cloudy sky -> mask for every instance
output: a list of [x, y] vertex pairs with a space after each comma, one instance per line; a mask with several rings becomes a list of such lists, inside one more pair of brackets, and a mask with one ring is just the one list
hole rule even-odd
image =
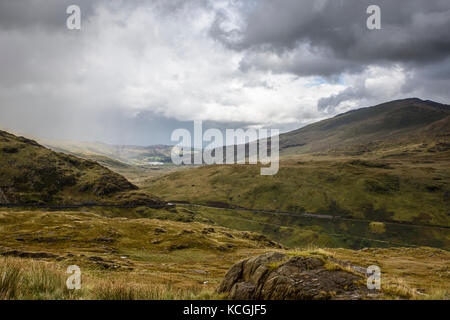
[[[227, 128], [248, 127], [270, 127], [286, 131], [349, 110], [399, 98], [414, 97], [450, 104], [450, 0], [369, 0], [154, 0], [121, 1], [93, 0], [0, 0], [0, 127], [39, 137], [145, 145], [170, 142], [170, 133], [177, 128], [189, 127], [192, 120], [204, 120], [207, 127]], [[66, 8], [73, 3], [81, 7], [81, 30], [67, 30], [66, 25]], [[381, 7], [381, 30], [369, 30], [366, 26], [367, 8], [372, 3]]]

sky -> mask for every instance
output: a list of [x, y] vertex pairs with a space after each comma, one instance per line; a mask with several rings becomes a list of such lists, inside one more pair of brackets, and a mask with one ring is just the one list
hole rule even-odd
[[[446, 0], [276, 0], [127, 0], [0, 0], [0, 127], [36, 137], [137, 145], [174, 144], [170, 139], [171, 132], [178, 128], [191, 128], [193, 120], [204, 120], [204, 128], [275, 128], [285, 132], [352, 109], [369, 106], [395, 99], [414, 97], [450, 104], [450, 1]], [[81, 8], [81, 30], [69, 30], [66, 26], [66, 8], [73, 3]], [[381, 8], [381, 30], [371, 30], [366, 27], [367, 7], [375, 4]]]

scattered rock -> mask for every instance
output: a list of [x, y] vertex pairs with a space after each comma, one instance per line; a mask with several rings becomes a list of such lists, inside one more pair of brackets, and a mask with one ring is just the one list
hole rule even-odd
[[285, 248], [281, 245], [276, 243], [265, 236], [261, 234], [255, 233], [245, 232], [241, 232], [240, 235], [241, 238], [247, 239], [259, 242], [263, 244], [263, 246], [277, 248]]
[[9, 201], [2, 189], [0, 187], [0, 204], [5, 204], [9, 203]]
[[87, 258], [87, 260], [92, 261], [96, 267], [98, 267], [102, 269], [106, 269], [110, 270], [113, 269], [117, 269], [121, 268], [121, 265], [118, 264], [113, 261], [109, 260], [96, 256], [91, 256]]
[[191, 234], [192, 234], [195, 232], [191, 230], [182, 230], [184, 231], [180, 232], [180, 235]]
[[90, 242], [96, 242], [111, 243], [116, 241], [115, 239], [107, 237], [99, 237], [97, 238], [96, 238], [88, 240]]
[[228, 250], [228, 248], [224, 246], [211, 246], [211, 248], [219, 251], [224, 252]]
[[16, 147], [12, 147], [6, 146], [7, 147], [3, 147], [2, 150], [5, 153], [11, 154], [16, 153], [20, 152], [18, 151], [20, 150]]
[[223, 232], [224, 235], [230, 238], [234, 238], [233, 235], [227, 232]]
[[162, 233], [167, 233], [167, 231], [161, 228], [156, 228], [154, 229], [155, 235], [158, 235]]
[[117, 269], [121, 268], [121, 266], [116, 264], [109, 263], [97, 262], [96, 265], [97, 266], [101, 268], [102, 269]]
[[204, 274], [208, 274], [208, 272], [203, 270], [188, 270], [193, 273]]
[[97, 256], [91, 256], [87, 258], [88, 260], [96, 262], [102, 262], [113, 263], [113, 261], [107, 260]]
[[[45, 243], [53, 243], [70, 240], [70, 238], [68, 237], [63, 238], [51, 237], [40, 237], [36, 238], [32, 238], [28, 240], [28, 241], [32, 242]], [[24, 239], [20, 241], [26, 241], [25, 239]]]
[[214, 233], [215, 231], [215, 229], [213, 228], [205, 228], [202, 230], [202, 234], [207, 234]]
[[5, 256], [10, 256], [24, 258], [42, 259], [49, 258], [58, 258], [58, 255], [53, 254], [44, 252], [27, 252], [15, 250], [11, 250], [13, 251], [8, 251], [0, 253], [0, 255]]
[[182, 244], [180, 245], [172, 245], [168, 247], [164, 248], [165, 250], [169, 251], [180, 250], [189, 248], [189, 245]]
[[260, 256], [247, 259], [232, 266], [225, 276], [217, 291], [221, 293], [227, 293], [229, 299], [248, 300], [267, 300], [271, 299], [280, 300], [341, 299], [361, 299], [368, 296], [368, 291], [365, 286], [357, 283], [364, 277], [339, 269], [328, 270], [325, 266], [325, 258], [313, 256], [294, 256], [290, 257], [284, 254], [276, 252], [272, 252]]

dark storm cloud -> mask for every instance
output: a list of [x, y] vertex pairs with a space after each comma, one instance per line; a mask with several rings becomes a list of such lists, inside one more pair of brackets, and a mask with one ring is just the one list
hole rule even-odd
[[[228, 31], [221, 27], [227, 19], [226, 13], [218, 17], [211, 31], [212, 35], [230, 48], [244, 53], [240, 66], [242, 71], [261, 70], [278, 73], [290, 73], [302, 76], [321, 76], [332, 82], [337, 80], [344, 74], [352, 74], [360, 78], [360, 82], [354, 83], [340, 92], [318, 100], [317, 107], [319, 111], [334, 114], [337, 106], [344, 102], [374, 103], [380, 101], [380, 92], [375, 92], [365, 86], [365, 78], [360, 76], [370, 67], [395, 68], [400, 66], [406, 75], [398, 91], [386, 97], [394, 97], [418, 95], [425, 98], [440, 100], [448, 103], [450, 87], [450, 1], [446, 0], [321, 0], [317, 1], [299, 0], [255, 1], [255, 6], [245, 14], [245, 25]], [[368, 5], [378, 5], [381, 10], [381, 30], [369, 30], [366, 26]]]
[[[245, 28], [225, 31], [220, 29], [221, 21], [216, 22], [212, 34], [229, 46], [238, 50], [252, 50], [242, 66], [250, 65], [270, 69], [270, 64], [255, 58], [255, 52], [272, 52], [284, 58], [289, 53], [295, 53], [298, 48], [307, 45], [317, 56], [311, 65], [300, 57], [296, 64], [289, 60], [286, 65], [281, 64], [278, 68], [283, 71], [289, 71], [301, 75], [326, 75], [354, 70], [356, 65], [363, 63], [412, 62], [417, 64], [434, 63], [448, 57], [450, 50], [450, 0], [433, 0], [429, 1], [415, 0], [322, 0], [318, 1], [282, 0], [278, 1], [262, 0], [256, 2], [255, 9], [247, 14]], [[381, 6], [382, 29], [374, 31], [366, 29], [367, 7], [373, 4]], [[322, 59], [324, 63], [316, 63]], [[222, 21], [225, 17], [219, 17]]]
[[414, 71], [412, 75], [405, 84], [403, 88], [404, 92], [418, 91], [418, 95], [427, 99], [442, 101], [448, 104], [450, 101], [450, 55], [443, 62], [422, 66], [418, 66], [413, 69]]

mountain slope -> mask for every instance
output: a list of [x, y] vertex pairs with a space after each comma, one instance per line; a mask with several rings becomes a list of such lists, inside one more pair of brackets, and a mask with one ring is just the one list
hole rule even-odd
[[54, 152], [40, 145], [35, 141], [16, 136], [0, 130], [0, 201], [4, 203], [70, 203], [82, 201], [96, 201], [121, 192], [125, 192], [138, 189], [119, 174], [113, 172], [93, 161], [81, 159], [73, 156]]
[[285, 153], [294, 154], [302, 154], [316, 152], [334, 152], [346, 154], [360, 154], [406, 143], [412, 143], [436, 141], [440, 139], [449, 140], [450, 136], [450, 106], [430, 101], [424, 101], [416, 98], [412, 98], [384, 103], [376, 106], [354, 110], [307, 126], [280, 136], [280, 149]]
[[[261, 176], [259, 167], [255, 165], [223, 165], [205, 166], [178, 172], [149, 180], [141, 187], [170, 201], [184, 201], [212, 206], [234, 207], [300, 214], [311, 214], [323, 216], [322, 220], [334, 216], [343, 219], [357, 219], [363, 221], [359, 227], [352, 223], [332, 223], [326, 227], [330, 235], [339, 234], [344, 237], [351, 231], [354, 236], [373, 238], [390, 242], [393, 238], [394, 232], [389, 231], [385, 223], [396, 222], [423, 225], [450, 226], [450, 145], [449, 106], [416, 99], [408, 99], [350, 112], [280, 136], [281, 152], [279, 172], [273, 176]], [[427, 245], [449, 248], [448, 233], [429, 230], [426, 237]], [[292, 226], [273, 216], [264, 217], [256, 212], [253, 219], [250, 214], [244, 218], [273, 225]], [[407, 243], [425, 245], [424, 241], [415, 242], [413, 238]], [[407, 239], [414, 235], [405, 232], [400, 238]], [[227, 226], [232, 227], [233, 219], [227, 219]], [[272, 230], [259, 230], [267, 235], [271, 234]]]

